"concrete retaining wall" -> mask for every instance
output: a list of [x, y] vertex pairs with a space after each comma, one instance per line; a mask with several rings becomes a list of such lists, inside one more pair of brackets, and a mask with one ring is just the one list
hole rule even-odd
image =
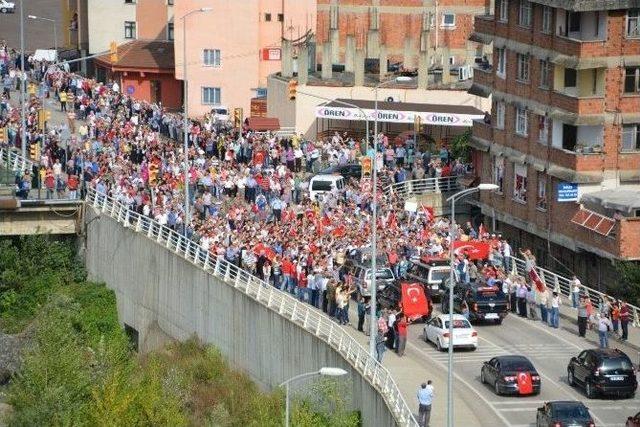
[[363, 426], [390, 426], [396, 424], [382, 396], [336, 351], [323, 341], [217, 278], [212, 276], [144, 236], [124, 227], [106, 215], [94, 220], [96, 214], [93, 209], [87, 208], [85, 260], [89, 276], [92, 280], [103, 281], [116, 292], [120, 322], [138, 330], [141, 351], [149, 351], [162, 343], [157, 337], [163, 335], [153, 331], [159, 327], [168, 337], [182, 340], [196, 334], [202, 341], [215, 345], [228, 359], [233, 366], [247, 372], [253, 380], [265, 387], [275, 387], [287, 378], [326, 366], [340, 367], [348, 371], [354, 407], [362, 412]]

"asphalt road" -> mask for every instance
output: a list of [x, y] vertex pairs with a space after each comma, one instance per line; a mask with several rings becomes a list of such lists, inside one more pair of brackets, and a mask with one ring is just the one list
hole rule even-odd
[[[45, 21], [28, 19], [27, 15], [35, 15], [53, 19], [57, 21], [58, 44], [62, 47], [64, 26], [62, 22], [61, 4], [60, 0], [32, 0], [24, 2], [24, 18], [25, 50], [30, 53], [36, 49], [42, 49], [53, 48], [53, 28], [52, 23]], [[20, 45], [20, 25], [19, 0], [13, 0], [16, 4], [16, 13], [12, 14], [4, 14], [0, 13], [0, 40], [5, 40], [11, 48], [19, 49]]]

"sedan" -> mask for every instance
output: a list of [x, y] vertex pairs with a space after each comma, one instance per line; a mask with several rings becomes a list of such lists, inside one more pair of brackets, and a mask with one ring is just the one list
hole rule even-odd
[[6, 1], [4, 0], [0, 0], [0, 13], [14, 13], [15, 11], [15, 3]]
[[576, 426], [587, 427], [595, 427], [595, 424], [591, 416], [587, 407], [580, 401], [553, 401], [545, 403], [543, 407], [537, 408], [536, 423], [536, 427]]
[[439, 351], [443, 351], [449, 348], [449, 343], [452, 341], [453, 348], [470, 348], [474, 350], [478, 347], [478, 341], [477, 332], [465, 317], [458, 314], [453, 314], [453, 339], [450, 341], [449, 321], [449, 315], [440, 315], [431, 319], [424, 327], [423, 337], [426, 342], [430, 341], [434, 343]]
[[526, 357], [517, 355], [504, 355], [495, 357], [484, 363], [481, 369], [481, 382], [492, 386], [497, 395], [507, 394], [516, 395], [526, 395], [537, 394], [540, 392], [541, 382], [540, 376], [532, 364]]
[[628, 417], [628, 418], [625, 425], [627, 427], [640, 427], [640, 412], [638, 412], [635, 416], [631, 417], [633, 416]]

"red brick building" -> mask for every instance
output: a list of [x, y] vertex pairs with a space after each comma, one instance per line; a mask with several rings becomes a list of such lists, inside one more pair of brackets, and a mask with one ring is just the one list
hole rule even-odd
[[589, 0], [496, 0], [494, 15], [476, 16], [473, 40], [493, 45], [493, 63], [476, 69], [471, 93], [493, 96], [491, 123], [475, 122], [473, 129], [474, 161], [480, 181], [497, 183], [502, 190], [480, 196], [480, 205], [484, 214], [494, 219], [498, 228], [524, 247], [532, 247], [543, 264], [563, 266], [580, 274], [591, 283], [602, 283], [612, 271], [612, 260], [640, 260], [640, 107], [640, 20], [637, 0], [619, 0], [600, 2]]
[[[467, 57], [481, 56], [481, 51], [476, 51], [479, 45], [468, 40], [473, 28], [473, 17], [477, 14], [485, 13], [490, 1], [480, 0], [370, 0], [318, 0], [317, 15], [317, 36], [320, 43], [331, 41], [334, 46], [333, 53], [334, 63], [343, 62], [350, 42], [348, 38], [352, 36], [357, 47], [365, 49], [367, 58], [379, 58], [379, 46], [385, 46], [390, 63], [403, 62], [406, 51], [413, 51], [417, 55], [406, 66], [410, 68], [416, 68], [418, 50], [428, 47], [439, 52], [443, 49], [449, 49], [448, 56], [452, 58], [452, 65], [459, 65], [464, 63]], [[428, 36], [422, 31], [430, 29]]]
[[154, 41], [136, 40], [118, 46], [118, 59], [116, 63], [111, 62], [110, 54], [95, 58], [96, 76], [99, 81], [114, 81], [118, 83], [122, 91], [134, 96], [138, 99], [145, 100], [149, 102], [160, 102], [170, 110], [179, 110], [182, 105], [182, 82], [175, 79], [174, 50], [172, 41]]

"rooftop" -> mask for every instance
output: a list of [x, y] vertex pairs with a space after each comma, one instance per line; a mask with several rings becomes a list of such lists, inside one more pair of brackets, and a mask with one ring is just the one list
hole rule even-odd
[[173, 41], [135, 40], [118, 46], [118, 61], [114, 63], [111, 62], [110, 53], [96, 58], [96, 62], [101, 65], [110, 67], [116, 70], [154, 70], [173, 71], [175, 66]]
[[584, 194], [579, 201], [584, 204], [589, 204], [594, 205], [628, 214], [633, 213], [635, 209], [640, 209], [640, 190], [622, 189], [611, 189]]

